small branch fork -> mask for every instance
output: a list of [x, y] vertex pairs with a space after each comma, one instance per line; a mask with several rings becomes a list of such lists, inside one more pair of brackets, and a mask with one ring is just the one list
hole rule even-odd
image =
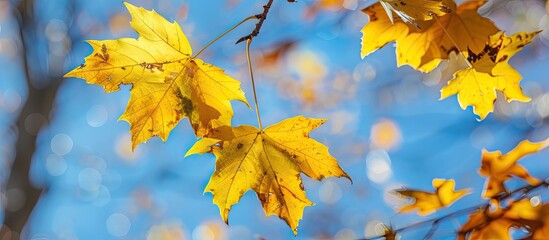
[[[425, 239], [432, 239], [440, 223], [447, 220], [453, 219], [459, 216], [469, 214], [477, 210], [486, 209], [490, 207], [490, 203], [484, 203], [474, 206], [458, 210], [437, 218], [429, 219], [424, 221], [418, 222], [396, 229], [392, 231], [395, 234], [402, 232], [406, 230], [418, 227], [424, 225], [431, 224], [431, 226], [424, 238]], [[547, 178], [539, 184], [535, 185], [527, 185], [514, 190], [504, 195], [503, 195], [496, 199], [501, 202], [505, 200], [509, 199], [515, 196], [515, 201], [521, 200], [528, 197], [528, 193], [532, 192], [537, 189], [545, 187], [549, 187], [549, 178]], [[386, 237], [385, 235], [380, 235], [376, 236], [372, 236], [361, 239], [366, 240], [382, 239]]]
[[[267, 17], [269, 11], [274, 0], [269, 0], [267, 4], [263, 6], [264, 11], [260, 14], [254, 15], [255, 18], [259, 19], [254, 29], [250, 34], [243, 37], [238, 40], [235, 44], [248, 40], [250, 40], [258, 35], [263, 24]], [[297, 0], [287, 0], [288, 2], [293, 3], [297, 2]]]
[[[274, 0], [269, 0], [267, 4], [263, 6], [264, 11], [260, 14], [255, 15], [255, 17], [259, 20], [256, 24], [255, 28], [254, 29], [250, 34], [243, 37], [238, 40], [235, 44], [248, 40], [250, 40], [258, 35], [263, 24], [267, 17], [269, 11]], [[294, 2], [292, 0], [288, 0], [290, 3], [290, 1]]]

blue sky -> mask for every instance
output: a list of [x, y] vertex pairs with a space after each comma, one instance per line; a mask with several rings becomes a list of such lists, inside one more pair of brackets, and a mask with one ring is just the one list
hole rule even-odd
[[[304, 217], [300, 222], [296, 239], [361, 237], [372, 234], [372, 227], [381, 222], [399, 227], [424, 219], [413, 214], [395, 215], [395, 208], [400, 201], [388, 195], [388, 190], [404, 187], [430, 190], [432, 178], [454, 178], [458, 188], [471, 188], [473, 192], [448, 209], [444, 209], [429, 217], [436, 217], [454, 210], [483, 202], [480, 196], [484, 180], [477, 173], [482, 149], [508, 151], [522, 139], [541, 140], [549, 137], [549, 129], [543, 121], [549, 114], [549, 85], [545, 69], [548, 63], [549, 38], [543, 34], [510, 61], [523, 76], [522, 88], [534, 100], [529, 103], [508, 103], [498, 98], [495, 112], [479, 123], [470, 109], [461, 110], [454, 96], [439, 102], [442, 74], [441, 69], [429, 74], [421, 74], [406, 66], [397, 69], [394, 48], [391, 44], [364, 59], [360, 58], [360, 30], [369, 18], [358, 10], [374, 2], [370, 1], [347, 1], [337, 11], [325, 9], [308, 18], [303, 17], [314, 1], [285, 2], [276, 0], [261, 32], [252, 45], [259, 102], [264, 126], [297, 115], [330, 119], [327, 123], [312, 133], [313, 137], [326, 145], [353, 179], [353, 185], [345, 179], [329, 179], [319, 182], [304, 178], [307, 195], [317, 205], [305, 209]], [[129, 86], [109, 95], [98, 86], [88, 85], [81, 79], [63, 79], [50, 117], [50, 124], [39, 133], [31, 171], [32, 182], [48, 189], [39, 202], [31, 219], [32, 236], [38, 239], [141, 239], [165, 234], [192, 239], [254, 239], [261, 236], [271, 239], [294, 239], [291, 229], [276, 217], [266, 217], [255, 194], [249, 191], [231, 211], [228, 226], [223, 223], [210, 194], [202, 193], [214, 169], [215, 159], [209, 155], [183, 157], [195, 140], [187, 120], [182, 120], [165, 143], [156, 138], [138, 146], [135, 152], [130, 151], [129, 125], [117, 119], [123, 112], [129, 97]], [[120, 1], [97, 0], [93, 1], [39, 1], [34, 11], [39, 22], [31, 63], [37, 73], [59, 76], [83, 62], [92, 49], [83, 40], [137, 37], [129, 25], [129, 15]], [[195, 51], [240, 20], [261, 10], [262, 1], [201, 1], [129, 1], [136, 5], [155, 10], [170, 20], [178, 20]], [[0, 12], [0, 65], [4, 67], [0, 86], [0, 130], [5, 137], [0, 140], [1, 160], [5, 166], [12, 163], [15, 135], [11, 128], [26, 98], [25, 76], [20, 62], [22, 51], [18, 38], [18, 24], [9, 12]], [[241, 81], [248, 100], [252, 102], [251, 86], [244, 55], [244, 44], [233, 45], [236, 40], [250, 32], [255, 23], [251, 20], [217, 42], [201, 55], [203, 60], [225, 69], [228, 74]], [[485, 12], [500, 28], [512, 33], [521, 29], [531, 31], [549, 27], [547, 16], [538, 1], [510, 1], [508, 8]], [[543, 164], [549, 153], [545, 151], [529, 157], [522, 163], [537, 178], [549, 177], [549, 165]], [[234, 125], [257, 125], [255, 113], [240, 102], [232, 102], [235, 112]], [[381, 122], [397, 133], [390, 147], [381, 147], [374, 130]], [[261, 63], [282, 41], [295, 42], [283, 57], [271, 65]], [[442, 229], [439, 238], [447, 237], [456, 228], [450, 224]], [[522, 186], [522, 181], [512, 181], [510, 186]], [[427, 229], [419, 229], [415, 234], [422, 234]], [[5, 180], [7, 173], [5, 169], [1, 175]]]

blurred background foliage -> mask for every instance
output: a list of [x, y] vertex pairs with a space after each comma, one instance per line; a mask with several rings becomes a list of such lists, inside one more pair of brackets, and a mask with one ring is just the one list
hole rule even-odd
[[[264, 126], [295, 115], [330, 119], [328, 123], [313, 133], [314, 137], [326, 145], [353, 179], [353, 185], [343, 179], [328, 179], [320, 183], [304, 178], [308, 196], [317, 204], [305, 210], [304, 219], [300, 222], [298, 239], [351, 239], [379, 234], [380, 221], [397, 227], [423, 220], [414, 214], [395, 215], [394, 208], [404, 203], [387, 192], [404, 186], [429, 190], [432, 178], [455, 178], [458, 188], [473, 188], [473, 192], [451, 207], [435, 213], [434, 217], [484, 201], [480, 196], [484, 181], [477, 173], [481, 149], [508, 151], [522, 139], [539, 140], [549, 137], [549, 77], [546, 72], [549, 61], [549, 19], [545, 0], [491, 0], [480, 11], [509, 34], [521, 31], [545, 30], [532, 43], [510, 61], [523, 76], [522, 85], [525, 93], [534, 99], [529, 103], [507, 103], [502, 99], [497, 101], [495, 113], [479, 123], [469, 108], [462, 112], [455, 98], [439, 101], [439, 89], [451, 76], [446, 63], [430, 74], [421, 74], [408, 67], [396, 68], [394, 47], [388, 46], [364, 59], [360, 59], [360, 30], [369, 19], [360, 10], [375, 1], [339, 0], [302, 0], [294, 4], [281, 0], [275, 2], [261, 33], [254, 41], [252, 51]], [[63, 74], [81, 63], [92, 50], [83, 40], [137, 37], [129, 24], [130, 18], [121, 1], [104, 0], [86, 1], [56, 0], [0, 0], [0, 156], [2, 189], [0, 199], [4, 224], [2, 239], [19, 239], [10, 230], [21, 231], [28, 217], [28, 223], [23, 232], [23, 239], [275, 239], [294, 238], [291, 230], [278, 218], [265, 216], [255, 194], [247, 193], [231, 212], [229, 227], [223, 223], [209, 194], [203, 195], [203, 189], [214, 169], [214, 157], [205, 155], [182, 158], [195, 139], [186, 119], [175, 129], [166, 144], [155, 138], [132, 152], [127, 123], [116, 121], [125, 108], [129, 95], [128, 91], [105, 94], [100, 87], [88, 85], [81, 79], [62, 79]], [[170, 20], [178, 21], [196, 50], [225, 30], [247, 16], [261, 12], [264, 2], [252, 0], [168, 1], [130, 0], [132, 4], [157, 11]], [[202, 56], [204, 60], [226, 69], [230, 75], [240, 80], [248, 97], [252, 95], [243, 44], [235, 45], [236, 40], [249, 33], [253, 26], [252, 20], [210, 47]], [[534, 177], [549, 177], [546, 151], [529, 157], [522, 162]], [[256, 124], [255, 113], [236, 101], [234, 124]], [[435, 238], [451, 238], [464, 217], [439, 227]], [[418, 228], [407, 233], [409, 237], [422, 236], [429, 228]], [[525, 184], [518, 180], [511, 182], [511, 188]]]

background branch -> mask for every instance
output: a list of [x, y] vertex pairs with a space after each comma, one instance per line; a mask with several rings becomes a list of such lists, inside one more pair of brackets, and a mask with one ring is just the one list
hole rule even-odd
[[[423, 239], [431, 239], [434, 235], [440, 223], [463, 215], [469, 214], [480, 209], [487, 209], [490, 205], [490, 201], [474, 206], [458, 210], [437, 218], [428, 219], [423, 221], [417, 222], [391, 231], [395, 234], [395, 235], [404, 231], [418, 227], [424, 225], [431, 224], [431, 226]], [[536, 185], [528, 185], [515, 189], [511, 191], [506, 194], [502, 195], [498, 198], [500, 202], [501, 201], [508, 199], [520, 193], [521, 194], [514, 199], [515, 201], [523, 199], [527, 196], [527, 194], [535, 190], [545, 187], [549, 187], [549, 177], [542, 182]], [[360, 239], [363, 240], [370, 240], [381, 239], [386, 238], [386, 235], [379, 235]]]
[[[4, 190], [6, 192], [13, 189], [23, 193], [23, 195], [6, 194], [7, 207], [14, 203], [21, 204], [17, 209], [4, 208], [4, 218], [0, 233], [0, 239], [30, 239], [30, 226], [25, 228], [36, 205], [44, 190], [47, 190], [47, 186], [40, 187], [36, 186], [31, 182], [30, 175], [31, 162], [37, 147], [36, 142], [38, 134], [42, 128], [48, 124], [57, 92], [62, 82], [60, 76], [47, 70], [40, 70], [34, 63], [45, 59], [32, 59], [41, 55], [34, 54], [37, 50], [39, 27], [38, 21], [34, 15], [36, 3], [32, 0], [19, 1], [17, 8], [13, 9], [13, 15], [17, 17], [19, 24], [20, 54], [21, 64], [26, 81], [27, 98], [13, 127], [17, 129], [18, 136], [15, 146], [15, 155]], [[38, 114], [46, 118], [46, 122], [36, 123], [31, 127], [37, 131], [28, 131], [26, 127], [27, 118], [32, 114]], [[53, 61], [49, 63], [55, 66], [62, 64], [63, 58], [59, 61]]]

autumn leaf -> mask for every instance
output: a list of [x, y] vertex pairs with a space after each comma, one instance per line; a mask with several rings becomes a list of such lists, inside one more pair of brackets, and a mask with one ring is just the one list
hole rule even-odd
[[384, 9], [379, 2], [361, 10], [369, 16], [369, 22], [363, 27], [361, 31], [363, 34], [362, 38], [361, 57], [363, 58], [389, 43], [395, 41], [399, 42], [407, 36], [409, 32], [413, 30], [409, 25], [401, 21], [395, 21], [393, 24], [387, 14], [383, 13]]
[[479, 120], [483, 120], [489, 113], [493, 112], [494, 107], [494, 103], [497, 97], [496, 90], [503, 91], [508, 103], [514, 100], [524, 102], [530, 101], [530, 98], [524, 95], [519, 85], [522, 76], [508, 64], [502, 64], [493, 69], [494, 76], [487, 73], [479, 72], [473, 68], [468, 68], [460, 70], [454, 73], [454, 78], [447, 83], [449, 84], [441, 89], [441, 100], [457, 94], [458, 102], [461, 108], [465, 110], [469, 106], [473, 106], [473, 111], [479, 118]]
[[450, 6], [446, 5], [446, 1], [438, 0], [379, 0], [379, 2], [386, 12], [387, 15], [392, 23], [394, 22], [393, 16], [393, 12], [405, 22], [413, 24], [418, 27], [419, 27], [418, 23], [422, 21], [429, 20], [433, 19], [433, 15], [442, 16], [453, 11]]
[[443, 87], [441, 91], [441, 99], [457, 94], [459, 103], [462, 109], [466, 109], [469, 106], [473, 106], [473, 112], [482, 120], [491, 112], [493, 112], [494, 102], [497, 99], [496, 90], [501, 91], [508, 102], [515, 101], [527, 102], [531, 100], [529, 97], [525, 96], [519, 84], [522, 77], [508, 62], [511, 57], [519, 51], [535, 37], [540, 32], [526, 33], [518, 33], [511, 36], [506, 36], [502, 31], [492, 36], [482, 51], [475, 55], [471, 50], [466, 55], [472, 66], [458, 71], [454, 74], [454, 78], [448, 82], [447, 86]]
[[504, 154], [499, 151], [490, 152], [484, 149], [482, 151], [482, 163], [478, 173], [481, 175], [487, 177], [484, 190], [482, 195], [486, 198], [493, 198], [502, 193], [507, 193], [507, 190], [504, 185], [504, 182], [508, 180], [513, 176], [515, 176], [523, 179], [532, 185], [538, 184], [539, 180], [531, 176], [525, 168], [517, 163], [524, 156], [537, 152], [541, 150], [549, 145], [549, 139], [539, 142], [532, 142], [525, 140], [521, 142], [512, 150]]
[[351, 179], [340, 167], [335, 158], [330, 155], [327, 147], [309, 137], [309, 132], [322, 124], [327, 120], [307, 118], [297, 116], [283, 121], [269, 127], [262, 131], [254, 127], [246, 125], [235, 127], [224, 126], [218, 129], [208, 138], [204, 138], [199, 141], [188, 151], [186, 156], [194, 154], [212, 153], [217, 157], [216, 169], [204, 191], [213, 193], [213, 201], [219, 208], [223, 221], [228, 222], [228, 215], [231, 208], [249, 190], [255, 191], [267, 216], [276, 215], [285, 221], [297, 235], [298, 221], [302, 218], [304, 208], [314, 205], [306, 196], [300, 173], [304, 174], [316, 180], [321, 180], [327, 177], [344, 177]]
[[200, 137], [211, 133], [212, 129], [221, 126], [230, 125], [233, 112], [230, 101], [237, 100], [248, 104], [238, 81], [226, 75], [223, 70], [219, 68], [192, 57], [192, 50], [186, 37], [177, 23], [171, 23], [155, 12], [136, 7], [128, 3], [124, 3], [132, 17], [131, 25], [139, 35], [139, 39], [127, 38], [100, 41], [94, 40], [87, 41], [93, 48], [92, 54], [85, 58], [85, 63], [66, 74], [65, 77], [76, 77], [85, 79], [87, 83], [102, 86], [107, 93], [119, 90], [121, 85], [132, 85], [130, 98], [125, 113], [119, 118], [130, 123], [130, 131], [132, 135], [132, 148], [154, 136], [158, 136], [165, 142], [171, 131], [183, 117], [188, 117], [196, 135]]
[[413, 202], [398, 209], [400, 213], [416, 210], [417, 209], [419, 215], [428, 215], [443, 207], [449, 206], [465, 195], [469, 194], [470, 190], [466, 189], [455, 191], [454, 190], [455, 183], [453, 179], [433, 179], [432, 184], [435, 189], [435, 192], [428, 192], [420, 190], [408, 190], [410, 189], [396, 190], [395, 192], [412, 200]]
[[512, 239], [509, 233], [510, 227], [519, 228], [524, 228], [528, 229], [538, 221], [541, 205], [532, 206], [530, 199], [523, 199], [519, 201], [511, 203], [509, 209], [504, 209], [499, 206], [495, 206], [496, 210], [485, 209], [481, 209], [474, 212], [470, 215], [468, 221], [464, 224], [462, 226], [458, 233], [457, 240], [472, 239], [496, 239], [501, 240]]
[[399, 19], [395, 19], [393, 24], [386, 14], [382, 14], [383, 8], [379, 2], [362, 10], [369, 15], [370, 20], [361, 31], [363, 32], [361, 54], [363, 58], [390, 42], [396, 42], [397, 66], [408, 65], [423, 72], [430, 72], [439, 65], [442, 60], [448, 60], [450, 52], [457, 52], [461, 50], [470, 49], [475, 52], [482, 51], [488, 38], [499, 31], [492, 21], [478, 14], [478, 9], [487, 1], [468, 1], [456, 7], [454, 1], [444, 1], [445, 5], [455, 10], [443, 16], [420, 23], [423, 27], [419, 29]]

